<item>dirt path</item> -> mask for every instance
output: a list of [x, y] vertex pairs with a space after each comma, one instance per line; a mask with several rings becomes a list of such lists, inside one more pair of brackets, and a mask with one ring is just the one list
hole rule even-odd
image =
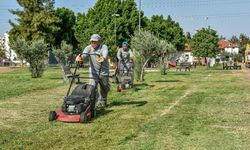
[[0, 73], [4, 73], [13, 71], [17, 69], [18, 68], [6, 67], [0, 67]]
[[243, 71], [245, 75], [245, 78], [248, 80], [250, 80], [250, 68], [243, 68]]

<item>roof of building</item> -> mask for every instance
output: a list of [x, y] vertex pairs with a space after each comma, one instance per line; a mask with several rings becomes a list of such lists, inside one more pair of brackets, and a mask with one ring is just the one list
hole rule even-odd
[[237, 44], [233, 44], [233, 43], [227, 40], [220, 40], [218, 43], [220, 49], [229, 48], [238, 48], [238, 45]]

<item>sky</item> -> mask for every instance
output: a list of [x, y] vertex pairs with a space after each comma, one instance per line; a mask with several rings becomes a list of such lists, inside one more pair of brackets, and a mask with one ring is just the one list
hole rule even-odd
[[[163, 15], [165, 19], [169, 14], [173, 19], [174, 21], [178, 22], [183, 29], [185, 33], [190, 32], [192, 36], [199, 29], [210, 26], [212, 29], [216, 30], [219, 36], [223, 36], [229, 39], [234, 35], [238, 36], [242, 33], [250, 37], [250, 0], [134, 0], [136, 1], [138, 7], [139, 1], [141, 1], [141, 9], [148, 18], [151, 18], [152, 15]], [[20, 8], [15, 0], [0, 0], [0, 36], [3, 36], [3, 34], [11, 29], [11, 27], [8, 22], [9, 19], [14, 20], [16, 16], [9, 13], [8, 9], [13, 9]], [[76, 14], [78, 13], [87, 12], [89, 8], [93, 7], [97, 0], [55, 0], [55, 7], [66, 7], [72, 9]]]

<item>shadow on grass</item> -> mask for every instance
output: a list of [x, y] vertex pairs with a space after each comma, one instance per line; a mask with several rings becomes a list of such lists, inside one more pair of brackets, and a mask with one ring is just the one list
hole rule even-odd
[[177, 73], [172, 74], [174, 75], [190, 75], [190, 73], [184, 72], [183, 73], [181, 72]]
[[134, 84], [133, 89], [136, 93], [137, 91], [142, 90], [148, 88], [154, 87], [156, 85], [150, 85], [146, 83], [143, 83], [139, 84]]
[[126, 102], [122, 101], [114, 101], [110, 103], [109, 106], [110, 107], [114, 106], [129, 105], [136, 105], [134, 106], [139, 107], [144, 105], [148, 102], [146, 101], [124, 101]]
[[134, 84], [134, 87], [140, 87], [151, 86], [149, 84], [145, 83], [141, 83], [139, 84]]
[[219, 70], [224, 71], [223, 68], [212, 68], [209, 70]]
[[157, 82], [184, 82], [180, 80], [156, 80], [158, 81], [154, 81]]
[[63, 82], [63, 77], [51, 77], [48, 79], [55, 80], [62, 80]]
[[96, 118], [107, 115], [108, 114], [111, 112], [113, 112], [113, 110], [100, 109], [96, 111], [96, 117], [94, 118]]

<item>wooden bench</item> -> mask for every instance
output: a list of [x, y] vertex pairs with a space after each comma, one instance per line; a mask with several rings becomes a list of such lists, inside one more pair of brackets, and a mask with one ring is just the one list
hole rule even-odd
[[179, 71], [177, 70], [182, 71], [180, 70], [185, 69], [186, 72], [187, 70], [190, 71], [191, 67], [192, 66], [190, 62], [181, 62], [183, 63], [178, 63], [176, 67], [176, 71]]
[[234, 65], [234, 69], [237, 70], [241, 70], [241, 65], [236, 65], [238, 64]]
[[223, 70], [240, 70], [241, 69], [241, 65], [237, 65], [237, 63], [235, 63], [232, 65], [228, 65], [227, 63], [223, 63]]
[[[65, 85], [67, 80], [71, 81], [73, 78], [73, 74], [70, 69], [70, 67], [66, 66], [62, 66], [62, 70], [64, 82]], [[78, 73], [77, 75], [76, 73], [75, 78], [77, 78], [77, 83], [80, 83], [80, 78]]]

